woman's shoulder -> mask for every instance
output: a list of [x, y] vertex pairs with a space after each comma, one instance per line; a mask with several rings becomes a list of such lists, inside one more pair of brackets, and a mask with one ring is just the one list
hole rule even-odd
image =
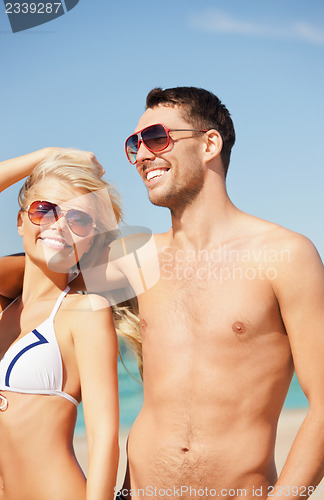
[[84, 294], [72, 292], [69, 292], [64, 299], [59, 311], [61, 317], [71, 329], [75, 329], [75, 326], [82, 329], [82, 325], [88, 325], [102, 320], [102, 319], [110, 319], [112, 316], [111, 306], [106, 298], [98, 294]]
[[75, 342], [79, 339], [85, 340], [88, 335], [83, 335], [87, 333], [91, 336], [95, 330], [97, 333], [100, 331], [109, 336], [115, 332], [110, 304], [107, 299], [97, 294], [68, 293], [64, 301], [60, 310], [60, 317], [59, 321], [64, 323], [65, 327], [70, 333]]

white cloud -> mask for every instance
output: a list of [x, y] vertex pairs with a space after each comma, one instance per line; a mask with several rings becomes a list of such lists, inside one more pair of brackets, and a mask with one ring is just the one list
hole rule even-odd
[[324, 44], [324, 31], [318, 29], [313, 26], [309, 25], [310, 24], [299, 22], [301, 23], [296, 23], [295, 26], [294, 25], [296, 37], [300, 38], [312, 43], [321, 45]]
[[302, 40], [313, 44], [324, 45], [324, 31], [312, 25], [305, 22], [299, 22], [278, 26], [269, 24], [253, 22], [234, 18], [234, 17], [216, 9], [210, 9], [196, 14], [190, 18], [190, 23], [194, 28], [208, 32], [229, 34], [258, 37], [263, 37], [281, 39], [293, 39]]

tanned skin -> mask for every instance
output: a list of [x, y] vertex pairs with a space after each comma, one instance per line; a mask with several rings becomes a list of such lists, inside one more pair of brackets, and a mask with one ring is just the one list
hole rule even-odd
[[[154, 154], [141, 143], [137, 156], [136, 168], [147, 188], [151, 203], [171, 209], [172, 227], [167, 233], [155, 236], [159, 260], [160, 280], [138, 296], [143, 345], [143, 373], [144, 405], [131, 430], [128, 442], [128, 469], [122, 493], [125, 498], [192, 498], [204, 489], [203, 498], [219, 497], [230, 499], [306, 499], [322, 478], [324, 470], [324, 393], [321, 386], [324, 376], [324, 337], [321, 329], [324, 319], [324, 277], [323, 266], [317, 251], [308, 239], [279, 226], [244, 213], [234, 206], [227, 194], [221, 157], [222, 139], [216, 129], [200, 135], [183, 132], [172, 132], [169, 148]], [[277, 423], [294, 370], [309, 401], [309, 410], [293, 444], [281, 474], [277, 476], [274, 458]], [[180, 108], [160, 105], [145, 111], [135, 131], [160, 122], [168, 129], [193, 128]], [[107, 266], [107, 281], [114, 279], [116, 266]], [[159, 169], [158, 175], [148, 182], [147, 173]], [[147, 267], [154, 266], [148, 259]], [[131, 284], [134, 277], [128, 273]]]
[[[82, 399], [87, 433], [89, 465], [87, 482], [74, 453], [73, 446], [73, 436], [77, 415], [77, 408], [72, 402], [57, 395], [14, 393], [4, 387], [0, 389], [0, 496], [1, 500], [113, 500], [119, 456], [118, 437], [119, 416], [117, 367], [118, 345], [110, 306], [107, 300], [97, 295], [81, 295], [71, 291], [64, 298], [53, 322], [55, 334], [62, 359], [63, 391], [74, 397], [79, 403]], [[48, 319], [58, 297], [67, 287], [70, 269], [76, 262], [73, 247], [81, 259], [91, 244], [92, 240], [74, 236], [62, 218], [42, 227], [31, 222], [25, 210], [18, 215], [18, 231], [23, 240], [26, 256], [6, 257], [2, 260], [0, 279], [0, 360], [12, 345], [19, 341]], [[48, 178], [38, 183], [36, 192], [30, 195], [29, 202], [49, 198], [64, 209], [72, 208], [87, 211], [94, 219], [95, 215], [84, 202], [72, 199], [80, 194], [74, 187], [63, 183], [54, 178]], [[30, 173], [36, 164], [49, 156], [54, 149], [48, 148], [0, 164], [0, 191]], [[51, 269], [46, 258], [46, 251], [58, 255], [46, 245], [56, 240], [62, 242], [58, 268]], [[12, 276], [18, 278], [15, 284]]]
[[[183, 132], [174, 132], [169, 147], [160, 153], [151, 153], [142, 142], [138, 150], [136, 167], [146, 186], [152, 203], [170, 208], [173, 226], [168, 233], [156, 236], [160, 265], [160, 278], [156, 285], [138, 297], [143, 341], [143, 366], [144, 405], [131, 430], [128, 443], [128, 471], [122, 494], [132, 498], [152, 497], [152, 490], [160, 498], [192, 498], [195, 490], [205, 490], [204, 498], [212, 498], [216, 493], [223, 498], [260, 498], [306, 498], [323, 477], [324, 463], [324, 394], [322, 388], [324, 377], [324, 338], [321, 326], [324, 320], [324, 276], [322, 263], [312, 243], [304, 237], [281, 227], [243, 213], [234, 206], [227, 195], [221, 157], [222, 139], [217, 131], [211, 130], [202, 136]], [[274, 452], [277, 423], [295, 369], [311, 406], [294, 442], [284, 467], [278, 479], [274, 459]], [[145, 111], [135, 131], [160, 122], [169, 129], [192, 128], [179, 108], [160, 105]], [[147, 172], [161, 170], [151, 181], [147, 181]]]

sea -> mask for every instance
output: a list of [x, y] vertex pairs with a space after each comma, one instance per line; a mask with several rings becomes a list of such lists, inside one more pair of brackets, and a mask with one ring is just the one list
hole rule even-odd
[[[143, 396], [142, 383], [137, 368], [136, 360], [128, 359], [125, 362], [127, 370], [120, 361], [118, 364], [119, 388], [120, 414], [120, 424], [121, 428], [126, 430], [130, 428], [137, 416], [143, 404]], [[300, 386], [295, 373], [284, 405], [284, 409], [299, 409], [308, 407], [308, 402]], [[82, 404], [78, 406], [78, 415], [75, 433], [79, 435], [85, 434], [85, 425]]]

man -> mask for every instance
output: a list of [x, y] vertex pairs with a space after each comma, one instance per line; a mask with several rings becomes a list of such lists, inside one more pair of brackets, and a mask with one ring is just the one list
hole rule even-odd
[[[181, 87], [167, 90], [155, 89], [148, 94], [146, 110], [140, 119], [134, 135], [126, 141], [126, 152], [146, 185], [151, 203], [171, 209], [172, 227], [167, 233], [156, 236], [160, 265], [160, 278], [157, 284], [138, 297], [142, 332], [144, 375], [144, 405], [130, 433], [128, 444], [128, 477], [121, 494], [129, 498], [189, 498], [197, 496], [231, 498], [302, 498], [309, 496], [324, 475], [324, 393], [322, 387], [324, 376], [324, 338], [321, 326], [324, 320], [324, 276], [322, 263], [313, 245], [304, 237], [281, 227], [243, 213], [234, 206], [227, 195], [225, 181], [232, 146], [235, 139], [234, 128], [228, 111], [216, 96], [202, 89]], [[279, 479], [276, 474], [274, 451], [277, 422], [295, 369], [310, 405], [308, 414], [297, 436]]]
[[[313, 245], [305, 238], [281, 227], [243, 213], [234, 206], [227, 195], [225, 181], [231, 150], [235, 140], [234, 128], [228, 111], [214, 95], [202, 89], [182, 87], [168, 90], [154, 89], [148, 95], [147, 108], [133, 134], [126, 142], [127, 157], [135, 165], [147, 188], [151, 203], [171, 209], [172, 227], [167, 233], [155, 236], [160, 266], [160, 279], [138, 296], [143, 348], [143, 367], [144, 405], [131, 430], [128, 442], [128, 473], [119, 498], [184, 498], [201, 497], [283, 499], [307, 498], [324, 475], [324, 394], [322, 389], [324, 342], [321, 326], [324, 320], [324, 275], [322, 263]], [[297, 436], [281, 475], [277, 478], [274, 460], [274, 450], [277, 422], [295, 368], [309, 403], [308, 414]], [[111, 279], [117, 267], [107, 265], [107, 280]], [[131, 284], [133, 273], [128, 273]]]

